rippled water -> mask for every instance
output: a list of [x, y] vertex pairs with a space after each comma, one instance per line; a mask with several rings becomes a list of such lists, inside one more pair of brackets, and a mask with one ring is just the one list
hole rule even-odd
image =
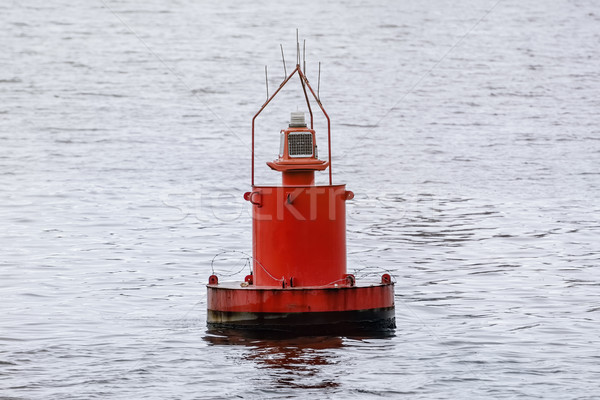
[[[0, 255], [0, 397], [14, 399], [111, 399], [312, 398], [596, 398], [600, 376], [600, 239], [600, 6], [595, 1], [437, 1], [427, 2], [311, 1], [286, 4], [264, 1], [207, 3], [182, 0], [173, 2], [113, 1], [78, 2], [33, 0], [0, 4]], [[379, 339], [326, 337], [271, 340], [206, 333], [206, 285], [214, 255], [224, 251], [251, 252], [250, 216], [241, 194], [249, 188], [249, 120], [265, 99], [264, 64], [268, 64], [271, 94], [283, 77], [279, 45], [283, 43], [290, 70], [294, 59], [295, 27], [307, 41], [307, 73], [314, 85], [318, 61], [322, 62], [320, 95], [333, 121], [333, 179], [357, 193], [348, 216], [348, 266], [358, 277], [390, 271], [396, 279], [397, 335]], [[262, 163], [276, 156], [279, 130], [285, 125], [291, 107], [302, 106], [292, 92], [263, 117], [257, 155], [260, 182], [278, 180]], [[213, 269], [221, 275], [246, 275], [242, 253], [229, 252], [216, 257]]]

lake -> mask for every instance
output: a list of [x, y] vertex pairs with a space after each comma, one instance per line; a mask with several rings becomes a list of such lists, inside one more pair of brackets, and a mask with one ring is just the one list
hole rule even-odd
[[[0, 255], [0, 398], [9, 399], [229, 399], [233, 398], [590, 399], [598, 397], [600, 357], [600, 4], [593, 1], [377, 1], [235, 2], [104, 0], [85, 2], [27, 0], [0, 4]], [[296, 28], [306, 53], [306, 73], [332, 120], [333, 181], [356, 193], [348, 205], [347, 229], [348, 269], [360, 280], [390, 273], [395, 281], [396, 329], [394, 337], [309, 337], [274, 339], [206, 332], [206, 285], [213, 268], [222, 280], [243, 280], [252, 248], [250, 208], [241, 196], [250, 188], [250, 120], [266, 99], [265, 64], [271, 94], [284, 78], [280, 44], [290, 73], [296, 61]], [[293, 86], [259, 119], [256, 152], [258, 184], [275, 184], [280, 178], [264, 164], [278, 156], [279, 130], [286, 127], [290, 111], [303, 111], [302, 91]], [[326, 154], [324, 119], [315, 117], [321, 156]]]

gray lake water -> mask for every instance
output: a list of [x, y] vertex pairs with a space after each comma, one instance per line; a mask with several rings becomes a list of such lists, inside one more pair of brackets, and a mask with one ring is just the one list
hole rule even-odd
[[[154, 399], [307, 398], [512, 399], [516, 398], [595, 399], [600, 387], [600, 5], [595, 1], [376, 1], [234, 2], [110, 0], [86, 1], [2, 1], [0, 7], [0, 399]], [[359, 280], [389, 271], [396, 281], [396, 335], [390, 338], [314, 337], [283, 340], [250, 339], [206, 332], [206, 284], [212, 268], [225, 279], [241, 279], [247, 272], [244, 253], [251, 253], [251, 218], [242, 194], [250, 188], [250, 119], [266, 99], [264, 65], [268, 65], [271, 94], [284, 77], [279, 44], [283, 44], [289, 73], [295, 62], [296, 27], [306, 42], [307, 75], [315, 87], [321, 62], [320, 96], [332, 120], [334, 183], [346, 183], [356, 194], [348, 214], [348, 264]], [[278, 176], [263, 164], [277, 156], [279, 130], [285, 126], [290, 112], [304, 109], [295, 87], [261, 117], [258, 127], [257, 182], [277, 182]], [[322, 117], [316, 116], [317, 129], [324, 134]]]

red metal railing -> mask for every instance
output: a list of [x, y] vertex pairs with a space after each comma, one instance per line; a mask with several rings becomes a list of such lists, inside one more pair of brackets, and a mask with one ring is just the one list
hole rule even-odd
[[277, 90], [271, 95], [254, 116], [252, 120], [252, 149], [251, 172], [251, 185], [254, 186], [255, 182], [254, 154], [255, 142], [255, 121], [258, 116], [266, 107], [271, 101], [288, 82], [297, 71], [301, 83], [310, 115], [311, 125], [311, 129], [313, 129], [313, 115], [306, 87], [308, 88], [316, 101], [327, 120], [328, 128], [328, 145], [329, 177], [329, 185], [332, 185], [331, 147], [331, 138], [330, 119], [323, 107], [317, 95], [315, 94], [306, 77], [302, 71], [299, 64], [297, 64], [295, 69], [290, 74], [281, 84]]

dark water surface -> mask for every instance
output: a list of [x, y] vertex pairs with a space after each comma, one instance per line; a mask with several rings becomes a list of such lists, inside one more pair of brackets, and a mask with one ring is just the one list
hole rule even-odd
[[[381, 1], [235, 2], [103, 0], [83, 2], [27, 0], [0, 3], [0, 399], [22, 399], [404, 398], [427, 399], [598, 398], [600, 373], [600, 3], [593, 1]], [[316, 87], [318, 61], [322, 62], [320, 96], [333, 121], [334, 183], [346, 183], [356, 194], [348, 215], [348, 266], [358, 279], [390, 271], [396, 280], [397, 332], [392, 338], [321, 337], [269, 340], [206, 332], [206, 285], [214, 255], [225, 251], [251, 252], [250, 216], [242, 195], [249, 187], [250, 120], [265, 99], [264, 64], [268, 64], [271, 94], [283, 78], [279, 45], [283, 43], [290, 71], [294, 59], [295, 27], [307, 41], [307, 74]], [[257, 157], [259, 182], [276, 182], [278, 177], [263, 165], [277, 154], [279, 130], [302, 103], [291, 90], [259, 122]], [[215, 258], [214, 271], [237, 280], [247, 274], [243, 253], [227, 252]]]

